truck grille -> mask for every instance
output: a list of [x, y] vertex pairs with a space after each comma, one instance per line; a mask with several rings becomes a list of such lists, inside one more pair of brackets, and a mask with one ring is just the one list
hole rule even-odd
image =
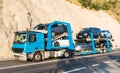
[[23, 49], [21, 48], [12, 48], [12, 51], [16, 53], [22, 53], [23, 51]]

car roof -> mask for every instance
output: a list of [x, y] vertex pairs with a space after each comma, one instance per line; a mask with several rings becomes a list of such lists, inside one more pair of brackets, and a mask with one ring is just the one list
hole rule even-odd
[[109, 30], [108, 30], [102, 30], [103, 32], [107, 32], [105, 31], [110, 32]]
[[101, 28], [93, 27], [88, 28], [91, 29], [99, 29]]

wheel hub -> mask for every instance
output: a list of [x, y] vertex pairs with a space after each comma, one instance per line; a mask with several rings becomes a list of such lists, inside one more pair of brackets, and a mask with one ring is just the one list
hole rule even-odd
[[36, 55], [35, 58], [36, 60], [40, 60], [40, 55]]

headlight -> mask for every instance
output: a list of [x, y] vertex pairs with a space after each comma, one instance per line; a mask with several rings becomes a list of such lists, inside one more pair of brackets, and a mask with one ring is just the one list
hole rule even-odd
[[81, 47], [80, 46], [76, 46], [75, 49], [76, 51], [80, 51], [81, 49]]
[[87, 33], [83, 34], [86, 36], [87, 36]]

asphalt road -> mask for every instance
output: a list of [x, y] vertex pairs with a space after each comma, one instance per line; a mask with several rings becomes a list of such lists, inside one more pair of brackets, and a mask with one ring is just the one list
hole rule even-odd
[[0, 73], [120, 73], [120, 50], [112, 52], [111, 53], [103, 54], [90, 55], [82, 56], [78, 56], [73, 58], [65, 59], [58, 59], [60, 58], [55, 59], [51, 59], [44, 61], [35, 63], [35, 62], [30, 61], [26, 62], [18, 61], [1, 61], [0, 64]]

